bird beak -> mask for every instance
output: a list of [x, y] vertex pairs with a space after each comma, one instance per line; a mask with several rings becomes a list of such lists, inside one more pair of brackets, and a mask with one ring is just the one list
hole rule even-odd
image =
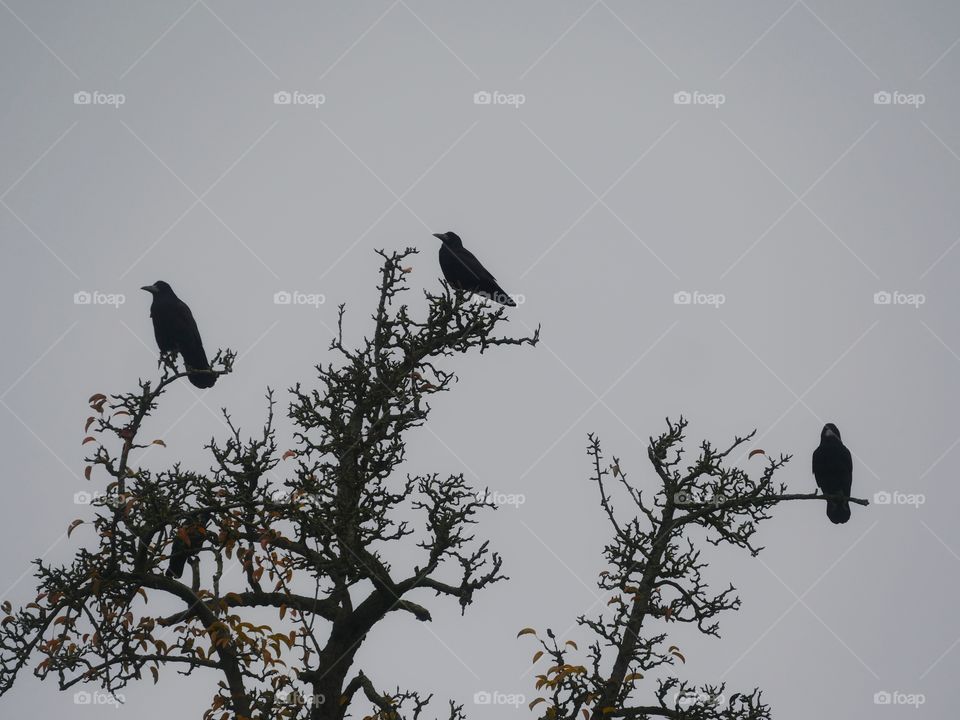
[[156, 293], [158, 289], [155, 285], [149, 285], [141, 287], [141, 289], [148, 292], [152, 294]]
[[443, 235], [438, 233], [433, 233], [433, 236], [443, 241]]

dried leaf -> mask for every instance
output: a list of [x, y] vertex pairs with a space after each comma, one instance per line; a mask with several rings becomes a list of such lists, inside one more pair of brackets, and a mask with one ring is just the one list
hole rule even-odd
[[531, 635], [536, 635], [536, 630], [533, 628], [527, 627], [518, 632], [517, 636], [518, 638], [524, 635], [533, 634]]

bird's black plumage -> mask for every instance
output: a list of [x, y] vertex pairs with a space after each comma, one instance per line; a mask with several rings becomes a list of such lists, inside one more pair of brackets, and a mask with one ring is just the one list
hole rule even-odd
[[515, 302], [498, 284], [495, 278], [469, 250], [465, 249], [459, 236], [451, 232], [433, 234], [443, 242], [439, 252], [439, 262], [445, 279], [454, 289], [479, 294], [503, 305], [516, 306]]
[[[178, 298], [168, 283], [160, 280], [153, 284], [141, 288], [152, 294], [153, 298], [150, 311], [157, 343], [161, 353], [181, 354], [187, 370], [210, 370], [197, 325], [189, 307]], [[191, 372], [188, 376], [191, 383], [198, 388], [208, 388], [213, 386], [217, 378], [215, 374], [207, 372]]]
[[168, 577], [178, 578], [182, 577], [188, 559], [198, 554], [207, 535], [206, 525], [209, 520], [209, 514], [202, 513], [183, 524], [176, 532], [172, 542], [168, 569], [166, 573]]
[[[834, 423], [827, 423], [822, 430], [820, 444], [814, 452], [812, 458], [812, 468], [817, 484], [825, 495], [835, 495], [849, 497], [852, 489], [852, 472], [853, 466], [851, 453], [842, 442], [839, 431]], [[827, 516], [834, 524], [846, 523], [850, 517], [849, 501], [827, 501]]]

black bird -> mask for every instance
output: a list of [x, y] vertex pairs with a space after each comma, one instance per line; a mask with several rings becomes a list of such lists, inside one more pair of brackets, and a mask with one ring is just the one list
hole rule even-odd
[[[169, 284], [163, 281], [140, 288], [153, 295], [150, 313], [153, 323], [155, 337], [161, 353], [170, 353], [175, 357], [178, 353], [182, 356], [187, 370], [210, 370], [197, 325], [189, 308], [174, 292]], [[191, 383], [198, 388], [208, 388], [213, 386], [217, 378], [216, 374], [205, 372], [191, 372], [188, 376]]]
[[439, 252], [439, 262], [445, 279], [454, 289], [478, 294], [506, 306], [516, 306], [515, 302], [498, 284], [495, 278], [469, 250], [465, 249], [459, 236], [452, 231], [444, 233], [437, 233], [433, 235], [443, 242]]
[[185, 566], [188, 559], [198, 554], [207, 535], [206, 525], [209, 519], [209, 513], [203, 513], [185, 522], [176, 532], [173, 539], [168, 568], [165, 575], [174, 578], [181, 578], [184, 572]]
[[[850, 496], [852, 485], [852, 472], [853, 466], [851, 454], [842, 442], [838, 428], [832, 423], [827, 423], [821, 433], [821, 443], [812, 455], [812, 468], [817, 484], [825, 495]], [[846, 523], [850, 517], [849, 501], [827, 501], [826, 513], [829, 519], [836, 524]]]

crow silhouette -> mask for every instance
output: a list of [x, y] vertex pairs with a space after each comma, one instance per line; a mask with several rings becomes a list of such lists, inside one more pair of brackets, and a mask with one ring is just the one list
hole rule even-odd
[[181, 578], [184, 572], [185, 566], [188, 559], [198, 554], [207, 535], [206, 525], [209, 520], [209, 513], [201, 513], [187, 521], [178, 529], [174, 536], [171, 548], [169, 563], [166, 575], [173, 578]]
[[[825, 495], [850, 496], [852, 485], [852, 472], [853, 466], [851, 453], [842, 442], [839, 430], [833, 423], [827, 423], [822, 430], [820, 444], [812, 455], [812, 468], [817, 484]], [[846, 523], [850, 517], [849, 501], [836, 501], [828, 500], [826, 512], [829, 519], [836, 524]]]
[[[155, 337], [161, 353], [182, 356], [187, 370], [210, 370], [197, 325], [189, 308], [174, 292], [169, 284], [163, 281], [140, 288], [153, 295], [150, 313], [153, 323]], [[190, 372], [188, 378], [193, 385], [199, 388], [208, 388], [213, 386], [217, 378], [215, 374], [208, 372]]]
[[515, 302], [498, 284], [495, 278], [470, 251], [464, 248], [461, 238], [453, 232], [433, 234], [443, 242], [439, 252], [439, 262], [445, 279], [454, 289], [478, 294], [506, 306], [516, 306]]

